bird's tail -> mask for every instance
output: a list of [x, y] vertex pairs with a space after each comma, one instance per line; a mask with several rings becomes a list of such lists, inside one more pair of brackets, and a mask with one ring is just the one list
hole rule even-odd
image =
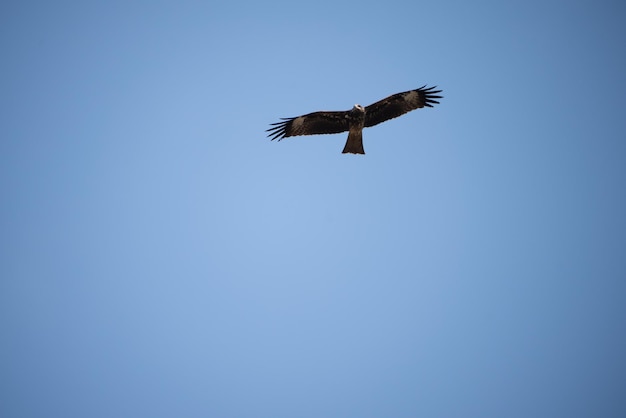
[[365, 154], [363, 146], [362, 137], [362, 129], [357, 131], [350, 131], [348, 136], [347, 141], [343, 150], [342, 153]]

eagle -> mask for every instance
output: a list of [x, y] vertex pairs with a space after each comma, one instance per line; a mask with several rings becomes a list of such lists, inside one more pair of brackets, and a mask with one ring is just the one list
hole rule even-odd
[[362, 139], [362, 128], [374, 126], [383, 122], [400, 116], [418, 108], [431, 107], [435, 104], [440, 104], [437, 100], [443, 97], [438, 95], [443, 90], [435, 90], [437, 86], [429, 87], [425, 85], [417, 89], [395, 94], [365, 107], [357, 104], [349, 111], [319, 111], [291, 118], [281, 118], [281, 122], [272, 123], [270, 128], [266, 130], [272, 141], [276, 139], [281, 140], [287, 137], [303, 135], [331, 134], [349, 131], [348, 138], [342, 153], [365, 154]]

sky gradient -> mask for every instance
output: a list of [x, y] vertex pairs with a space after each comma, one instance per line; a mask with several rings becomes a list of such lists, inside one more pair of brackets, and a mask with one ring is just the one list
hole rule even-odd
[[[367, 2], [324, 0], [313, 2], [41, 2], [5, 2], [0, 7], [0, 197], [0, 415], [4, 417], [431, 417], [626, 417], [626, 121], [623, 102], [626, 91], [626, 8], [620, 1], [519, 1]], [[443, 89], [441, 103], [364, 130], [365, 155], [341, 155], [347, 134], [267, 140], [269, 123], [318, 110], [345, 110], [428, 84]]]

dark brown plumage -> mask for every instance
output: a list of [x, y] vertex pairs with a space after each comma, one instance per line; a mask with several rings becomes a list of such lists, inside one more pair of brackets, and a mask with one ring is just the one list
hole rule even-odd
[[365, 108], [357, 104], [350, 111], [319, 111], [292, 118], [283, 118], [281, 122], [274, 123], [267, 131], [271, 140], [277, 139], [279, 141], [286, 137], [302, 135], [330, 134], [349, 131], [348, 138], [343, 153], [364, 154], [362, 139], [362, 131], [364, 127], [371, 127], [390, 119], [398, 117], [408, 112], [419, 108], [428, 107], [440, 103], [436, 100], [443, 97], [438, 95], [443, 90], [434, 90], [437, 86], [427, 88], [423, 86], [417, 89], [395, 94], [370, 105]]

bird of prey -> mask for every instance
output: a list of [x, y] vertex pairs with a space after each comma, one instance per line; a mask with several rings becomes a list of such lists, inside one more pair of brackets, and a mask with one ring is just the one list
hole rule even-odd
[[342, 153], [365, 154], [362, 139], [362, 131], [364, 127], [371, 127], [383, 122], [400, 116], [415, 109], [431, 106], [440, 103], [436, 100], [443, 97], [438, 95], [443, 90], [434, 90], [436, 86], [427, 88], [423, 86], [417, 89], [395, 94], [365, 107], [357, 104], [349, 111], [320, 111], [290, 118], [282, 118], [281, 122], [271, 124], [272, 127], [266, 130], [271, 140], [277, 139], [279, 141], [286, 137], [302, 135], [330, 134], [348, 131], [348, 138]]

